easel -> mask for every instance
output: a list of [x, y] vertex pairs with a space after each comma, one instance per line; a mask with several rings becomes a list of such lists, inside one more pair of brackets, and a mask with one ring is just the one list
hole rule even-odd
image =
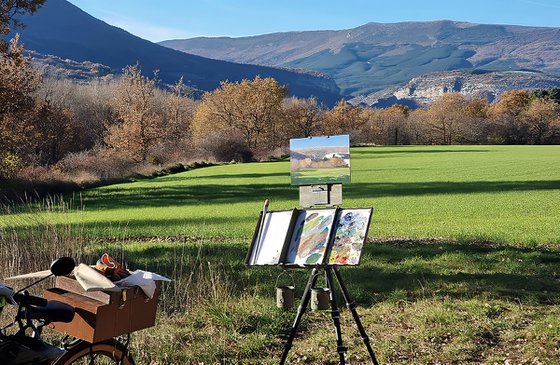
[[[325, 280], [330, 293], [331, 315], [336, 330], [337, 351], [339, 355], [339, 364], [345, 365], [345, 354], [347, 350], [343, 343], [340, 321], [340, 312], [336, 296], [334, 278], [337, 280], [347, 307], [351, 312], [359, 332], [368, 352], [373, 364], [378, 365], [377, 359], [371, 346], [369, 338], [366, 333], [356, 309], [356, 303], [351, 299], [347, 288], [343, 281], [338, 265], [318, 265], [312, 270], [298, 308], [296, 317], [292, 325], [290, 332], [287, 337], [281, 359], [280, 365], [285, 364], [288, 354], [292, 347], [294, 339], [303, 316], [306, 311], [310, 301], [312, 289], [315, 285], [323, 269], [325, 276]], [[341, 204], [342, 200], [342, 184], [328, 184], [330, 185], [310, 186], [300, 186], [300, 205], [308, 207], [312, 205], [334, 205]]]
[[338, 266], [315, 267], [312, 271], [303, 294], [297, 313], [290, 332], [286, 340], [280, 363], [281, 365], [285, 364], [288, 354], [292, 347], [294, 339], [302, 318], [309, 304], [311, 296], [311, 291], [317, 280], [322, 268], [325, 273], [327, 285], [330, 290], [331, 314], [332, 319], [335, 326], [337, 342], [337, 350], [341, 365], [345, 364], [345, 354], [347, 350], [343, 343], [340, 322], [340, 311], [338, 306], [335, 292], [334, 277], [336, 277], [347, 307], [351, 312], [362, 339], [366, 347], [373, 364], [378, 365], [378, 363], [366, 332], [362, 324], [359, 316], [356, 310], [356, 303], [351, 300], [349, 293], [343, 281]]

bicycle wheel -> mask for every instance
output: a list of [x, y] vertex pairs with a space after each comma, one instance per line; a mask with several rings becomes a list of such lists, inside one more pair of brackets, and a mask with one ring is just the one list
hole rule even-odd
[[122, 344], [115, 340], [109, 340], [92, 344], [83, 341], [69, 349], [51, 365], [111, 365], [117, 364], [128, 365], [135, 365], [131, 355], [127, 352]]

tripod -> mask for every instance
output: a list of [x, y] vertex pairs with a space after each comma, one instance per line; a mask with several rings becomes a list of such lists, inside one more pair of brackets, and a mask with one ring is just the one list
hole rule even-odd
[[[336, 297], [334, 282], [334, 277], [336, 277], [347, 307], [351, 312], [362, 339], [367, 349], [373, 364], [378, 365], [376, 358], [367, 335], [356, 310], [356, 306], [355, 302], [351, 300], [349, 293], [342, 279], [338, 266], [327, 265], [324, 268], [327, 285], [330, 292], [331, 316], [335, 327], [337, 342], [337, 350], [340, 360], [339, 364], [345, 365], [345, 354], [347, 350], [343, 343], [340, 322], [340, 313]], [[315, 284], [320, 273], [319, 268], [315, 267], [312, 271], [308, 281], [298, 309], [297, 314], [285, 344], [280, 363], [281, 365], [285, 364], [286, 359], [289, 352], [292, 347], [297, 330], [311, 298], [311, 291]]]

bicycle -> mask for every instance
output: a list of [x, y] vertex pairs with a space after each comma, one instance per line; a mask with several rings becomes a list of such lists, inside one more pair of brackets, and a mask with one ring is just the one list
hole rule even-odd
[[[74, 259], [67, 257], [63, 257], [53, 261], [50, 267], [51, 274], [15, 292], [7, 286], [0, 284], [0, 301], [18, 306], [14, 322], [0, 329], [0, 357], [2, 365], [29, 365], [112, 364], [133, 365], [134, 361], [128, 349], [130, 334], [120, 337], [94, 343], [90, 343], [81, 339], [74, 339], [67, 335], [63, 340], [61, 346], [57, 346], [45, 341], [41, 337], [43, 327], [53, 322], [71, 323], [75, 313], [74, 308], [66, 303], [30, 295], [27, 289], [36, 284], [52, 276], [68, 276], [75, 267]], [[6, 335], [6, 330], [16, 324], [18, 328], [15, 334]], [[4, 306], [0, 307], [0, 314]]]

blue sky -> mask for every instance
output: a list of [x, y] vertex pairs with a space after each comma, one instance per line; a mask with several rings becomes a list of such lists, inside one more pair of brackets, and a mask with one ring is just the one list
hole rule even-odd
[[306, 138], [290, 139], [290, 150], [296, 150], [304, 148], [321, 147], [340, 147], [349, 146], [349, 135], [339, 135], [327, 137], [326, 136], [320, 137]]
[[352, 28], [370, 22], [388, 23], [393, 22], [435, 20], [445, 19], [478, 23], [505, 24], [560, 27], [560, 0], [365, 0], [164, 0], [71, 0], [69, 1], [94, 16], [108, 23], [122, 28], [140, 37], [154, 41], [202, 36], [230, 36], [234, 37], [255, 35], [276, 32], [306, 30], [345, 29]]

